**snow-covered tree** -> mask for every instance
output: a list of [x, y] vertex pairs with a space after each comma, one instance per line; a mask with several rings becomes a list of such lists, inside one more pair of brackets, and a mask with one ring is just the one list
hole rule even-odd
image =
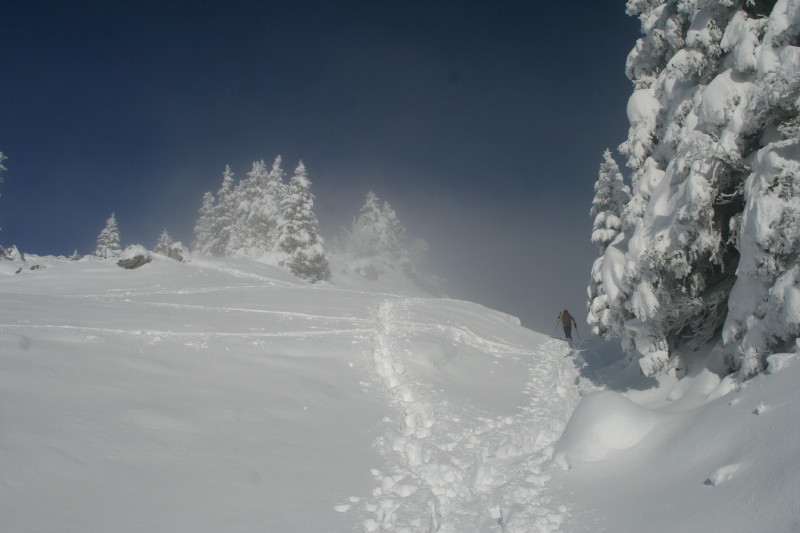
[[623, 177], [609, 149], [603, 153], [604, 161], [600, 167], [598, 180], [595, 185], [595, 195], [590, 212], [590, 216], [594, 217], [594, 222], [591, 241], [599, 247], [601, 254], [622, 230], [622, 211], [630, 199], [630, 188], [624, 184]]
[[205, 192], [203, 198], [203, 202], [199, 211], [200, 216], [196, 222], [194, 230], [195, 236], [195, 240], [193, 244], [193, 249], [198, 253], [205, 255], [213, 255], [212, 250], [214, 239], [213, 227], [215, 223], [215, 199], [213, 193]]
[[101, 258], [113, 258], [119, 256], [121, 252], [120, 238], [120, 234], [116, 218], [113, 212], [106, 221], [106, 225], [97, 237], [97, 244], [94, 255]]
[[215, 197], [212, 193], [208, 192], [204, 194], [202, 206], [199, 211], [200, 215], [195, 226], [195, 241], [193, 245], [194, 250], [201, 254], [222, 257], [230, 254], [230, 250], [235, 221], [235, 206], [232, 194], [234, 187], [233, 172], [227, 164], [223, 173], [222, 183]]
[[280, 201], [284, 192], [284, 173], [281, 167], [281, 157], [277, 156], [272, 168], [268, 170], [263, 160], [254, 162], [251, 170], [245, 179], [238, 183], [231, 195], [233, 218], [231, 236], [226, 255], [240, 254], [252, 257], [258, 257], [274, 251], [277, 239], [277, 229], [280, 222]]
[[740, 369], [742, 375], [749, 376], [764, 368], [767, 356], [776, 351], [792, 351], [800, 332], [800, 140], [797, 137], [772, 143], [758, 152], [754, 164], [753, 173], [748, 177], [745, 188], [746, 207], [741, 219], [737, 220], [741, 258], [737, 271], [737, 278], [730, 297], [731, 304], [723, 333], [725, 358], [731, 367]]
[[395, 212], [386, 201], [381, 207], [379, 198], [373, 192], [369, 192], [356, 220], [355, 220], [349, 233], [348, 250], [351, 256], [357, 258], [374, 257], [382, 255], [394, 260], [398, 260], [409, 255], [405, 228], [400, 223]]
[[212, 210], [212, 221], [210, 230], [211, 236], [208, 248], [208, 254], [215, 256], [224, 256], [229, 255], [230, 248], [235, 225], [235, 204], [232, 196], [234, 188], [234, 174], [227, 164], [223, 174], [223, 180], [216, 196], [216, 202]]
[[[756, 249], [747, 243], [759, 242], [762, 257], [775, 257], [787, 242], [794, 206], [790, 201], [769, 221], [780, 236], [763, 241], [764, 230], [757, 230], [752, 217], [763, 217], [762, 198], [782, 189], [783, 200], [793, 195], [758, 169], [789, 177], [794, 159], [790, 138], [797, 139], [797, 62], [793, 59], [800, 30], [800, 1], [704, 0], [629, 0], [626, 11], [641, 19], [643, 35], [628, 57], [626, 71], [635, 86], [627, 107], [630, 126], [628, 140], [619, 147], [631, 171], [632, 194], [622, 213], [621, 231], [613, 241], [600, 241], [606, 248], [593, 270], [593, 285], [601, 278], [604, 294], [590, 285], [590, 296], [606, 298], [601, 305], [592, 305], [592, 313], [605, 311], [606, 331], [622, 336], [625, 349], [638, 360], [645, 374], [653, 374], [702, 343], [722, 337], [728, 364], [748, 374], [763, 366], [764, 353], [793, 336], [788, 320], [783, 320], [784, 327], [770, 329], [769, 340], [752, 344], [753, 355], [747, 355], [746, 332], [759, 330], [769, 289], [760, 298], [744, 297], [747, 272]], [[791, 259], [759, 282], [773, 288], [792, 263]]]
[[[3, 165], [3, 161], [8, 158], [1, 152], [0, 153], [0, 171], [4, 171], [8, 169]], [[2, 177], [0, 177], [0, 178], [0, 183], [4, 182]]]
[[370, 257], [378, 254], [380, 249], [380, 239], [377, 228], [381, 227], [383, 216], [377, 195], [370, 191], [367, 195], [365, 201], [346, 238], [347, 253], [354, 258]]
[[360, 275], [373, 279], [379, 278], [382, 274], [391, 270], [400, 272], [426, 290], [433, 292], [441, 290], [442, 280], [434, 276], [420, 274], [417, 269], [427, 250], [427, 244], [420, 240], [410, 241], [406, 231], [394, 210], [388, 202], [381, 203], [379, 198], [371, 191], [367, 196], [364, 204], [349, 230], [337, 239], [337, 248], [343, 249], [344, 255], [350, 258], [350, 264]]
[[780, 0], [770, 10], [764, 1], [750, 7], [762, 11], [755, 15], [770, 15], [753, 20], [751, 12], [737, 14], [736, 27], [726, 34], [726, 44], [737, 59], [735, 67], [740, 75], [745, 73], [752, 84], [742, 104], [742, 135], [746, 149], [756, 154], [749, 158], [751, 171], [743, 186], [744, 211], [731, 222], [732, 238], [741, 254], [731, 295], [721, 350], [728, 365], [747, 377], [763, 369], [770, 353], [793, 349], [800, 332], [800, 216], [800, 98], [800, 73], [796, 60], [800, 35], [800, 1]]
[[174, 242], [172, 238], [165, 228], [160, 235], [157, 242], [153, 252], [163, 255], [169, 255], [170, 248], [171, 248]]
[[323, 241], [318, 232], [318, 222], [313, 210], [313, 196], [310, 191], [311, 184], [305, 167], [301, 160], [295, 171], [282, 198], [280, 205], [281, 218], [278, 229], [277, 248], [288, 255], [287, 265], [296, 276], [313, 282], [330, 279], [330, 270], [323, 246]]
[[[630, 189], [624, 184], [623, 177], [610, 151], [606, 150], [603, 155], [604, 160], [600, 167], [598, 179], [595, 185], [595, 195], [590, 212], [594, 219], [592, 242], [598, 246], [601, 254], [594, 263], [588, 292], [589, 300], [588, 304], [589, 310], [588, 322], [594, 334], [601, 335], [618, 332], [614, 327], [614, 321], [602, 277], [607, 273], [604, 267], [606, 251], [622, 232], [622, 213], [630, 198]], [[613, 255], [619, 251], [615, 248], [610, 251], [609, 265], [613, 266]]]

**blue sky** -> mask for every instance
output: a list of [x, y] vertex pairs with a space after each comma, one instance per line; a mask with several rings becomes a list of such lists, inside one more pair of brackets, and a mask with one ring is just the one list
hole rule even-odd
[[430, 243], [429, 268], [449, 280], [449, 296], [474, 300], [521, 317], [524, 324], [550, 333], [558, 310], [567, 306], [577, 316], [585, 315], [585, 289], [595, 251], [589, 240], [591, 223], [588, 213], [603, 149], [618, 147], [628, 133], [625, 106], [632, 87], [624, 75], [625, 58], [638, 37], [638, 22], [626, 16], [622, 0], [579, 0], [568, 2], [230, 2], [11, 2], [0, 17], [0, 149], [8, 158], [0, 190], [0, 243], [38, 254], [90, 253], [109, 213], [116, 212], [124, 244], [153, 246], [163, 227], [178, 239], [189, 243], [203, 192], [217, 189], [226, 163], [241, 177], [253, 161], [282, 155], [286, 171], [303, 159], [312, 178], [322, 233], [329, 238], [352, 220], [370, 189], [392, 204], [409, 233]]

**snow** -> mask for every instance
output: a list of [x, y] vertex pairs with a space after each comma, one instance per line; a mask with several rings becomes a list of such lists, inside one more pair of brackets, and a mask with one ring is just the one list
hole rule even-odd
[[71, 532], [430, 532], [734, 532], [798, 530], [796, 501], [800, 493], [799, 439], [796, 425], [800, 371], [796, 353], [770, 355], [768, 372], [744, 382], [699, 368], [647, 379], [621, 353], [618, 344], [594, 340], [572, 350], [565, 341], [524, 329], [516, 318], [469, 302], [427, 297], [400, 276], [371, 281], [352, 274], [311, 285], [280, 268], [246, 259], [193, 256], [184, 264], [156, 254], [151, 262], [131, 271], [111, 260], [28, 256], [0, 262], [0, 524], [0, 531]]
[[722, 73], [712, 80], [703, 92], [699, 112], [699, 116], [701, 123], [712, 125], [721, 126], [727, 124], [734, 109], [738, 103], [738, 100], [743, 91], [737, 86], [738, 84], [732, 79], [733, 72], [729, 70]]
[[150, 253], [144, 246], [140, 245], [129, 245], [116, 257], [120, 260], [133, 259], [140, 256], [145, 257], [150, 257]]
[[[664, 376], [657, 388], [629, 389], [621, 392], [635, 407], [616, 397], [615, 402], [626, 407], [619, 412], [614, 406], [596, 423], [587, 422], [588, 436], [602, 444], [629, 443], [635, 439], [619, 429], [634, 430], [639, 442], [625, 450], [610, 449], [604, 460], [593, 462], [570, 461], [569, 470], [554, 477], [553, 484], [560, 487], [554, 495], [582, 502], [583, 508], [571, 507], [573, 518], [570, 531], [577, 533], [600, 531], [629, 532], [699, 532], [797, 531], [800, 526], [797, 499], [800, 494], [800, 469], [795, 458], [798, 452], [797, 407], [800, 396], [795, 385], [800, 373], [795, 353], [770, 356], [775, 373], [760, 375], [744, 383], [691, 373], [681, 380]], [[559, 443], [569, 450], [586, 448], [586, 443], [571, 433], [577, 417], [585, 408], [580, 404]], [[667, 398], [675, 388], [685, 386], [688, 378], [697, 390], [684, 391], [682, 399], [670, 402]], [[611, 419], [610, 427], [601, 431], [598, 427], [603, 419]], [[616, 394], [606, 390], [603, 395]]]
[[661, 417], [657, 414], [635, 404], [621, 395], [612, 391], [600, 391], [586, 396], [573, 414], [557, 446], [557, 451], [564, 454], [571, 465], [577, 462], [595, 462], [605, 460], [615, 451], [628, 449], [634, 446], [657, 425]]

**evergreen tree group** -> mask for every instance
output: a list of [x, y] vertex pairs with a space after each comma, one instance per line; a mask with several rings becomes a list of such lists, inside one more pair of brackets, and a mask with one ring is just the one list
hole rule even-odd
[[388, 202], [381, 202], [375, 193], [369, 192], [357, 218], [339, 240], [338, 247], [345, 256], [350, 258], [352, 264], [360, 275], [375, 279], [388, 270], [397, 270], [426, 290], [434, 292], [439, 290], [442, 280], [433, 276], [419, 274], [418, 266], [427, 250], [427, 244], [421, 240], [410, 241], [406, 232], [395, 211]]
[[628, 56], [626, 71], [635, 88], [628, 104], [629, 137], [619, 148], [630, 170], [630, 191], [623, 185], [609, 153], [604, 156], [591, 213], [596, 218], [592, 238], [599, 248], [589, 287], [589, 321], [596, 333], [622, 337], [624, 349], [652, 376], [707, 342], [714, 342], [713, 359], [746, 377], [765, 368], [767, 354], [792, 347], [800, 332], [800, 100], [800, 76], [797, 50], [800, 43], [800, 4], [794, 0], [628, 0], [627, 13], [640, 18], [643, 35]]
[[380, 200], [373, 192], [369, 192], [366, 197], [365, 202], [353, 224], [349, 234], [348, 245], [348, 251], [351, 257], [360, 258], [383, 256], [395, 261], [400, 261], [408, 256], [408, 248], [405, 228], [400, 223], [395, 212], [387, 201], [380, 205]]
[[205, 193], [199, 219], [196, 224], [194, 248], [198, 253], [220, 257], [238, 255], [259, 258], [269, 255], [276, 257], [297, 276], [312, 282], [329, 279], [330, 271], [313, 209], [314, 196], [310, 192], [311, 182], [301, 161], [289, 181], [285, 183], [285, 174], [281, 167], [282, 159], [279, 155], [269, 169], [263, 161], [254, 162], [245, 179], [236, 182], [231, 168], [226, 166], [220, 188], [215, 195], [209, 192]]

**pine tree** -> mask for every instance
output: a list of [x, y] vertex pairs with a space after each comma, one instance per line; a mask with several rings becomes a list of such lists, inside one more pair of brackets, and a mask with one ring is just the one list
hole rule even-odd
[[593, 268], [591, 313], [596, 324], [605, 323], [605, 329], [622, 336], [624, 349], [638, 360], [645, 374], [652, 375], [665, 367], [670, 359], [718, 336], [726, 317], [730, 287], [734, 282], [739, 253], [733, 243], [731, 223], [744, 208], [744, 183], [748, 173], [748, 158], [757, 147], [758, 139], [743, 129], [748, 105], [747, 81], [757, 77], [756, 49], [764, 23], [747, 11], [754, 5], [747, 0], [688, 2], [680, 0], [630, 0], [627, 5], [628, 14], [639, 16], [644, 34], [628, 57], [626, 71], [635, 86], [627, 108], [631, 124], [628, 140], [619, 147], [631, 171], [632, 195], [622, 212], [621, 233], [612, 242], [595, 233], [597, 245], [608, 247]]
[[253, 205], [262, 194], [261, 187], [266, 181], [268, 174], [264, 160], [253, 162], [251, 169], [243, 180], [237, 183], [231, 193], [231, 200], [232, 214], [230, 238], [225, 255], [229, 256], [237, 254], [250, 255], [254, 248], [256, 240], [253, 221]]
[[94, 255], [101, 258], [112, 258], [117, 256], [121, 253], [120, 238], [120, 234], [116, 218], [113, 212], [107, 220], [104, 228], [97, 237], [97, 244]]
[[208, 248], [208, 254], [219, 257], [231, 255], [231, 244], [235, 221], [235, 207], [232, 195], [234, 187], [234, 174], [227, 164], [223, 173], [223, 180], [216, 196], [216, 202], [211, 210], [210, 238]]
[[389, 221], [380, 205], [380, 201], [377, 195], [370, 191], [366, 196], [365, 203], [360, 210], [358, 218], [353, 222], [348, 241], [348, 253], [355, 258], [361, 258], [374, 257], [385, 253], [389, 251], [388, 241], [392, 238], [388, 235]]
[[229, 166], [226, 164], [221, 185], [215, 197], [211, 192], [205, 192], [203, 199], [203, 203], [199, 211], [200, 215], [195, 226], [195, 241], [193, 245], [194, 250], [201, 254], [222, 257], [232, 254], [232, 236], [235, 231], [235, 201], [233, 197], [234, 183], [234, 175]]
[[630, 188], [624, 184], [622, 175], [617, 164], [613, 158], [611, 153], [608, 149], [603, 153], [604, 161], [600, 167], [598, 180], [595, 185], [595, 195], [590, 212], [590, 216], [594, 217], [592, 236], [591, 241], [597, 245], [602, 253], [622, 230], [622, 211], [630, 199]]
[[194, 231], [195, 235], [195, 240], [193, 244], [193, 248], [195, 252], [205, 255], [211, 255], [212, 244], [214, 235], [212, 229], [215, 222], [214, 214], [215, 204], [215, 199], [212, 193], [206, 192], [203, 197], [203, 202], [199, 211], [200, 215], [195, 225]]
[[729, 301], [728, 314], [722, 333], [723, 343], [721, 351], [730, 368], [738, 370], [743, 377], [749, 377], [765, 368], [767, 356], [775, 351], [793, 351], [800, 332], [800, 302], [797, 297], [797, 288], [800, 284], [800, 165], [800, 76], [794, 63], [786, 60], [795, 52], [800, 32], [797, 20], [788, 20], [786, 5], [769, 14], [776, 2], [749, 3], [736, 17], [737, 31], [727, 34], [724, 44], [736, 59], [734, 66], [738, 74], [752, 81], [752, 87], [739, 107], [746, 111], [742, 114], [744, 155], [753, 151], [751, 171], [744, 184], [742, 195], [745, 209], [732, 220], [730, 240], [735, 243], [741, 255]]
[[277, 239], [277, 230], [280, 220], [280, 203], [285, 187], [283, 181], [284, 173], [281, 167], [281, 157], [277, 156], [273, 165], [269, 171], [263, 160], [255, 162], [246, 179], [238, 183], [231, 196], [233, 221], [230, 241], [226, 255], [241, 254], [252, 257], [259, 257], [274, 250]]
[[318, 232], [318, 223], [313, 210], [313, 196], [310, 191], [311, 184], [304, 165], [301, 160], [290, 181], [280, 204], [280, 209], [282, 216], [278, 231], [277, 248], [289, 256], [287, 264], [294, 275], [313, 282], [330, 279], [330, 268], [323, 247], [323, 241]]
[[173, 240], [165, 228], [160, 235], [156, 245], [153, 252], [163, 255], [169, 255], [170, 249], [173, 244]]
[[[0, 153], [0, 171], [4, 171], [8, 169], [3, 165], [3, 161], [8, 158], [1, 152]], [[0, 177], [0, 178], [0, 183], [2, 183], [4, 178]]]
[[381, 234], [382, 241], [381, 246], [385, 253], [392, 259], [398, 261], [404, 261], [410, 259], [410, 252], [407, 239], [406, 231], [400, 222], [396, 213], [388, 202], [384, 202], [382, 210], [385, 225], [384, 230]]
[[[606, 266], [605, 254], [608, 248], [622, 232], [622, 213], [630, 198], [630, 189], [624, 184], [622, 175], [610, 151], [606, 150], [603, 155], [605, 161], [601, 164], [595, 188], [596, 194], [589, 214], [594, 217], [592, 242], [598, 246], [601, 254], [594, 263], [588, 293], [589, 323], [595, 335], [619, 334], [619, 330], [614, 327], [615, 322], [612, 309], [603, 282], [604, 275], [608, 277], [607, 266], [614, 266], [612, 257]], [[618, 250], [614, 248], [608, 254], [619, 254]]]

